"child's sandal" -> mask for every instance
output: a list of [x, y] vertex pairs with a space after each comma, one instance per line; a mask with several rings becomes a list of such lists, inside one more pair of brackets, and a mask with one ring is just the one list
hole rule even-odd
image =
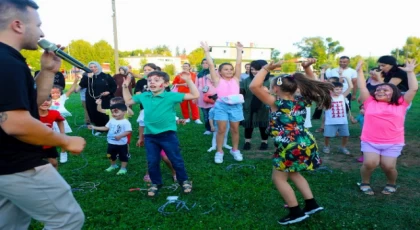
[[387, 184], [386, 185], [383, 190], [382, 193], [382, 194], [386, 195], [390, 195], [396, 192], [397, 190], [397, 185]]
[[184, 181], [182, 185], [183, 191], [183, 193], [187, 194], [191, 193], [192, 189], [192, 182], [190, 181]]
[[374, 195], [374, 192], [371, 187], [369, 183], [358, 183], [358, 184], [360, 191], [362, 191], [364, 194], [369, 195]]
[[147, 195], [149, 196], [147, 197], [153, 197], [157, 196], [159, 190], [158, 185], [154, 184], [153, 184], [148, 188], [147, 192], [148, 191]]

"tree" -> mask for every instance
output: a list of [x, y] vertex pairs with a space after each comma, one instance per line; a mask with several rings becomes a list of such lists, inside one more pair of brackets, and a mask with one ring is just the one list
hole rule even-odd
[[115, 70], [114, 51], [113, 47], [107, 42], [104, 40], [100, 40], [93, 45], [94, 53], [94, 60], [98, 62], [100, 64], [105, 63], [109, 63], [111, 72], [112, 72]]
[[164, 45], [160, 46], [158, 46], [153, 49], [153, 54], [167, 56], [171, 57], [172, 55], [172, 54], [168, 46]]
[[130, 57], [132, 55], [132, 51], [119, 51], [118, 54], [119, 52], [119, 57]]
[[191, 66], [195, 66], [198, 69], [200, 69], [202, 59], [204, 59], [205, 55], [204, 50], [202, 48], [198, 48], [194, 50], [187, 55], [188, 60], [191, 65]]
[[182, 55], [186, 55], [186, 50], [187, 49], [183, 48]]
[[180, 51], [178, 46], [176, 46], [176, 55], [177, 57], [180, 56]]
[[40, 60], [43, 50], [40, 48], [37, 49], [39, 50], [21, 50], [21, 52], [22, 56], [26, 58], [26, 63], [35, 71], [40, 70]]
[[277, 62], [279, 59], [278, 58], [280, 54], [280, 51], [276, 49], [273, 49], [271, 53], [271, 59], [275, 62]]
[[285, 54], [284, 54], [282, 59], [285, 61], [282, 65], [281, 67], [281, 71], [285, 73], [291, 73], [296, 72], [297, 68], [297, 65], [294, 60], [295, 58], [293, 53], [287, 53]]
[[318, 60], [315, 66], [318, 67], [323, 64], [327, 62], [331, 64], [335, 62], [335, 56], [340, 52], [344, 51], [344, 47], [340, 46], [338, 41], [334, 41], [330, 38], [325, 39], [321, 37], [310, 37], [308, 38], [304, 38], [299, 42], [294, 44], [300, 49], [299, 56], [306, 57], [316, 58]]
[[[416, 59], [418, 63], [419, 61], [420, 63], [420, 38], [416, 37], [408, 37], [406, 41], [406, 44], [401, 48], [403, 49], [397, 49], [392, 52], [391, 52], [397, 59], [401, 64], [405, 62], [405, 59]], [[415, 72], [419, 72], [420, 70], [420, 65], [416, 67]]]
[[176, 69], [175, 65], [171, 64], [167, 64], [169, 65], [165, 65], [162, 70], [168, 74], [171, 78], [175, 75]]
[[70, 55], [72, 56], [84, 64], [87, 65], [89, 62], [94, 60], [95, 52], [96, 52], [93, 47], [89, 42], [82, 40], [72, 40], [65, 50], [67, 53], [70, 49]]
[[144, 65], [148, 63], [147, 59], [143, 57], [140, 62], [141, 69], [142, 68], [143, 68]]

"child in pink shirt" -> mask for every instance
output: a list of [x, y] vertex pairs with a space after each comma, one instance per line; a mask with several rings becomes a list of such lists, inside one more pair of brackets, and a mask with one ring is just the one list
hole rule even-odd
[[361, 60], [358, 64], [358, 83], [360, 91], [360, 97], [365, 109], [365, 120], [361, 137], [361, 150], [364, 154], [364, 161], [361, 170], [362, 183], [359, 184], [360, 190], [368, 195], [373, 195], [374, 193], [370, 185], [370, 177], [374, 169], [380, 164], [387, 177], [387, 183], [382, 193], [387, 195], [396, 192], [397, 188], [396, 184], [397, 174], [396, 165], [397, 159], [400, 155], [404, 145], [404, 124], [406, 112], [418, 89], [418, 85], [414, 70], [416, 66], [415, 61], [408, 61], [404, 67], [398, 67], [407, 72], [408, 78], [409, 89], [403, 96], [395, 85], [388, 83], [384, 83], [377, 86], [375, 91], [370, 92], [368, 91], [361, 66], [363, 63]]

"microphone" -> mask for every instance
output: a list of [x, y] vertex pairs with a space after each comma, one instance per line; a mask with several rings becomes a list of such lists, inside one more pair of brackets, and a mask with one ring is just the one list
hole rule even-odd
[[38, 45], [45, 50], [54, 52], [57, 56], [76, 67], [80, 69], [82, 69], [87, 73], [92, 73], [92, 71], [87, 67], [76, 59], [69, 55], [59, 48], [54, 44], [44, 39], [43, 39], [38, 42]]

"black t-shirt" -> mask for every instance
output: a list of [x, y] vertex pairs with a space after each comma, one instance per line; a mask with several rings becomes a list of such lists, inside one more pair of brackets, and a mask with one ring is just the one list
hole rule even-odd
[[[141, 78], [143, 79], [138, 80], [135, 86], [134, 93], [135, 94], [137, 94], [137, 92], [141, 92], [142, 93], [148, 91], [147, 83], [147, 79], [145, 78]], [[140, 104], [140, 110], [144, 109], [143, 108], [142, 104]]]
[[393, 78], [397, 78], [401, 79], [401, 81], [397, 86], [398, 90], [399, 88], [401, 92], [405, 92], [408, 91], [409, 88], [408, 83], [408, 79], [407, 74], [405, 71], [398, 69], [398, 70], [385, 74], [384, 78], [384, 82], [387, 83]]
[[[65, 80], [64, 76], [61, 72], [57, 72], [55, 75], [54, 80], [54, 85], [57, 85], [63, 88], [64, 90], [65, 88]], [[40, 72], [39, 70], [34, 73], [34, 77]]]
[[[35, 82], [27, 65], [23, 56], [15, 49], [5, 44], [0, 42], [0, 112], [19, 110], [27, 110], [34, 118], [39, 119], [37, 100], [37, 95]], [[24, 171], [48, 163], [43, 160], [44, 154], [41, 147], [28, 144], [20, 141], [14, 137], [7, 135], [0, 126], [0, 175], [11, 174]]]

